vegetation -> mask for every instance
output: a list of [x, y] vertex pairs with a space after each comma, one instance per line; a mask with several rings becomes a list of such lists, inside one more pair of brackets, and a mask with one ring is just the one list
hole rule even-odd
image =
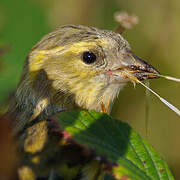
[[[32, 0], [23, 1], [1, 0], [0, 5], [0, 104], [0, 113], [2, 114], [6, 111], [9, 100], [18, 82], [23, 64], [28, 52], [37, 41], [45, 34], [59, 25], [73, 23], [95, 26], [102, 28], [109, 29], [115, 28], [117, 22], [113, 21], [113, 16], [116, 11], [126, 11], [135, 14], [139, 17], [140, 23], [132, 30], [125, 32], [124, 35], [138, 55], [147, 59], [160, 71], [164, 74], [170, 74], [178, 77], [180, 61], [179, 60], [179, 50], [180, 24], [179, 20], [180, 16], [179, 9], [180, 3], [178, 0], [172, 1], [168, 0], [162, 1], [153, 1], [133, 2], [129, 0], [125, 2], [115, 0], [111, 1], [107, 0], [102, 0], [98, 1], [94, 0], [79, 0], [76, 2], [73, 0], [62, 1], [56, 0], [51, 1], [45, 0], [34, 1]], [[120, 169], [124, 176], [132, 177], [135, 172], [137, 179], [146, 177], [157, 179], [173, 179], [163, 159], [154, 151], [150, 145], [133, 130], [130, 126], [105, 115], [92, 112], [88, 113], [84, 111], [58, 115], [59, 122], [65, 130], [72, 134], [74, 141], [91, 149], [95, 149], [97, 156], [103, 157], [107, 157], [107, 163], [117, 163], [118, 165], [110, 173], [118, 178]], [[180, 179], [180, 158], [177, 152], [180, 147], [179, 138], [179, 117], [161, 104], [158, 100], [150, 99], [151, 101], [149, 112], [149, 126], [150, 132], [148, 139], [166, 160], [176, 179]], [[112, 111], [112, 116], [127, 122], [142, 136], [145, 136], [145, 101], [143, 88], [137, 87], [136, 91], [130, 86], [124, 89], [121, 93]], [[179, 94], [179, 88], [177, 84], [162, 80], [156, 80], [152, 82], [153, 89], [160, 92], [176, 105], [180, 107]], [[105, 133], [103, 129], [105, 125], [109, 128], [107, 139], [110, 138], [112, 143], [107, 151], [94, 140], [99, 140], [102, 144], [102, 137], [105, 146], [109, 146], [108, 142], [104, 139]], [[83, 113], [87, 113], [89, 119], [87, 127], [83, 126], [80, 118]], [[8, 133], [0, 134], [0, 147], [4, 147], [2, 139], [6, 138]], [[10, 147], [9, 144], [0, 157], [6, 156], [12, 152], [6, 150]], [[100, 125], [98, 133], [93, 131], [94, 124]], [[141, 162], [137, 160], [137, 156], [132, 154], [138, 151], [142, 152], [139, 155]], [[114, 153], [111, 149], [115, 143], [117, 147]], [[4, 163], [0, 163], [0, 174], [2, 166], [6, 167]], [[132, 153], [132, 144], [135, 143], [135, 149]], [[149, 155], [145, 150], [144, 143], [150, 153]], [[63, 121], [62, 117], [69, 120], [71, 121]], [[90, 137], [89, 141], [82, 138]], [[102, 127], [100, 124], [107, 120]], [[119, 164], [125, 165], [119, 168]], [[77, 124], [80, 129], [77, 131]], [[7, 140], [7, 144], [12, 142]], [[91, 115], [96, 118], [90, 118]], [[114, 122], [110, 124], [109, 120]], [[152, 152], [152, 157], [149, 156]]]

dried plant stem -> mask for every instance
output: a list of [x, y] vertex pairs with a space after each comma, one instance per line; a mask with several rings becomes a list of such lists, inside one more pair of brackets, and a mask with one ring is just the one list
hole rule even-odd
[[162, 77], [168, 80], [175, 81], [176, 82], [180, 82], [180, 78], [177, 78], [169, 76], [161, 75], [157, 75], [160, 77]]
[[173, 105], [163, 98], [158, 94], [144, 84], [140, 81], [137, 79], [138, 84], [139, 83], [147, 89], [157, 97], [162, 101], [160, 102], [162, 102], [172, 110], [179, 116], [180, 116], [180, 110]]
[[[145, 129], [147, 139], [149, 135], [149, 122], [150, 112], [149, 114], [150, 106], [150, 93], [148, 89], [146, 89], [146, 98], [145, 113]], [[149, 81], [147, 80], [145, 83], [145, 84], [148, 88], [150, 85]]]
[[126, 75], [124, 76], [126, 76], [130, 79], [132, 79], [130, 80], [134, 83], [135, 82], [140, 84], [150, 91], [150, 92], [160, 99], [161, 103], [162, 102], [167, 106], [179, 116], [180, 116], [180, 110], [173, 105], [163, 98], [157, 93], [143, 83], [134, 76], [126, 71], [124, 71], [121, 73]]

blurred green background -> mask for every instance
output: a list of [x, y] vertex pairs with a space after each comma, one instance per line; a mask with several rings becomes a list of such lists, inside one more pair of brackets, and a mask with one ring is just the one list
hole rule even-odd
[[[73, 24], [80, 24], [94, 26], [107, 29], [114, 29], [117, 24], [113, 19], [115, 11], [125, 11], [131, 14], [136, 14], [139, 18], [139, 23], [131, 30], [126, 31], [123, 35], [129, 42], [134, 52], [139, 56], [147, 60], [163, 74], [171, 75], [176, 77], [180, 77], [180, 23], [180, 0], [145, 0], [141, 1], [123, 0], [31, 0], [0, 0], [0, 98], [1, 112], [3, 112], [9, 97], [15, 89], [19, 79], [25, 58], [33, 45], [45, 34], [60, 25], [72, 23]], [[149, 132], [148, 139], [168, 163], [174, 174], [176, 179], [180, 179], [180, 125], [180, 118], [157, 99], [152, 94], [150, 98], [149, 121]], [[133, 127], [142, 135], [146, 138], [145, 127], [145, 89], [138, 84], [135, 90], [131, 84], [128, 84], [120, 94], [118, 99], [115, 104], [112, 111], [112, 115], [129, 123]], [[163, 79], [151, 80], [151, 87], [157, 92], [175, 105], [180, 108], [180, 84]]]

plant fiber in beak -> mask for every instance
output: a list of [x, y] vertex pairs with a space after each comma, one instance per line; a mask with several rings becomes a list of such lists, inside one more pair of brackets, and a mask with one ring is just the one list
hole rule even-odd
[[143, 60], [137, 56], [132, 52], [131, 51], [127, 53], [127, 57], [125, 58], [126, 61], [126, 58], [128, 59], [128, 63], [126, 64], [128, 64], [125, 68], [124, 66], [124, 70], [134, 76], [139, 80], [141, 81], [144, 80], [149, 79], [158, 78], [160, 74], [153, 66], [149, 64], [144, 60]]

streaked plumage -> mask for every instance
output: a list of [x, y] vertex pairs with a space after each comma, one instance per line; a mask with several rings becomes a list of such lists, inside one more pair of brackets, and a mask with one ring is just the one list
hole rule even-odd
[[[34, 177], [43, 176], [48, 176], [53, 168], [54, 174], [62, 175], [64, 171], [67, 175], [66, 179], [73, 179], [79, 177], [79, 179], [102, 179], [102, 172], [96, 176], [97, 172], [102, 171], [102, 165], [96, 160], [89, 161], [81, 163], [77, 159], [76, 166], [68, 167], [66, 162], [60, 157], [56, 163], [54, 162], [49, 163], [49, 159], [56, 159], [57, 154], [61, 154], [64, 147], [60, 142], [61, 138], [55, 133], [51, 129], [48, 123], [47, 119], [56, 114], [62, 111], [74, 109], [78, 108], [93, 109], [97, 111], [102, 111], [102, 104], [107, 108], [111, 108], [114, 101], [119, 92], [129, 79], [120, 73], [125, 69], [132, 73], [136, 73], [137, 77], [142, 79], [151, 78], [146, 73], [150, 72], [157, 73], [155, 69], [133, 54], [127, 41], [119, 34], [111, 31], [103, 30], [91, 27], [69, 25], [58, 28], [44, 37], [40, 42], [35, 45], [29, 54], [25, 63], [21, 79], [18, 86], [9, 114], [13, 115], [15, 119], [12, 123], [13, 129], [13, 133], [19, 136], [20, 149], [23, 153], [20, 171], [21, 176], [25, 171], [21, 171], [25, 166], [26, 172], [29, 167], [32, 172]], [[83, 52], [92, 52], [96, 57], [95, 62], [90, 64], [83, 61]], [[93, 172], [93, 167], [96, 167]]]

